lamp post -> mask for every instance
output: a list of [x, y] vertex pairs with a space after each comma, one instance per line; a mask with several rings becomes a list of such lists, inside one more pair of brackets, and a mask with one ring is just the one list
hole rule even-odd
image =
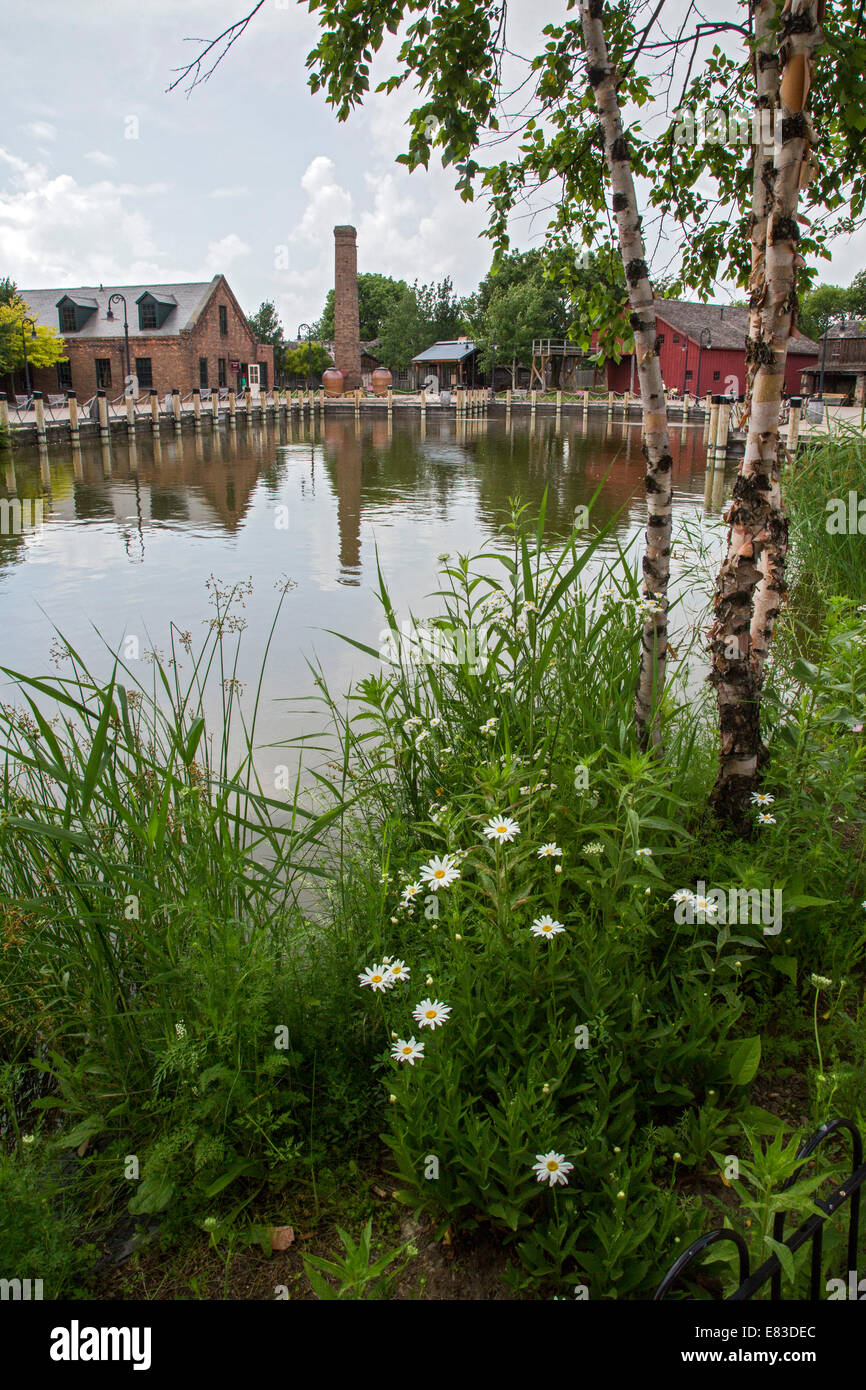
[[308, 340], [308, 348], [309, 352], [308, 359], [308, 389], [312, 392], [312, 330], [310, 324], [303, 323], [299, 327], [298, 334], [300, 340], [305, 333]]
[[[705, 347], [708, 351], [712, 346], [711, 330], [708, 326], [701, 330], [699, 337], [699, 353], [696, 388], [696, 399], [700, 401], [701, 368], [702, 360], [702, 354]], [[706, 335], [706, 343], [704, 340]]]
[[25, 325], [30, 324], [32, 331], [31, 337], [35, 338], [36, 334], [36, 324], [33, 318], [24, 316], [21, 322], [22, 340], [24, 360], [25, 378], [25, 388], [28, 402], [32, 394], [30, 373], [26, 342]]
[[111, 293], [108, 303], [108, 308], [106, 317], [109, 321], [113, 321], [114, 317], [111, 306], [115, 302], [122, 302], [124, 307], [124, 326], [125, 348], [126, 372], [127, 379], [131, 376], [131, 366], [128, 323], [127, 302], [125, 296], [119, 292]]
[[491, 343], [491, 399], [495, 400], [495, 381], [496, 359], [497, 338], [494, 331]]

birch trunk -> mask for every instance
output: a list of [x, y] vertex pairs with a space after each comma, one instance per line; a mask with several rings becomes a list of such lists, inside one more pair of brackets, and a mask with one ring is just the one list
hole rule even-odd
[[627, 141], [624, 135], [614, 73], [609, 60], [603, 24], [603, 0], [582, 0], [580, 11], [587, 56], [588, 75], [604, 133], [606, 157], [613, 195], [612, 204], [628, 289], [643, 416], [648, 516], [642, 569], [645, 606], [636, 707], [636, 725], [640, 746], [661, 746], [661, 736], [657, 713], [664, 682], [667, 647], [667, 596], [670, 564], [672, 459], [670, 451], [665, 395], [658, 353], [654, 295], [649, 277]]
[[742, 832], [748, 830], [747, 810], [764, 752], [760, 734], [760, 697], [767, 651], [785, 588], [784, 572], [787, 547], [787, 523], [781, 500], [779, 415], [788, 341], [796, 321], [796, 272], [799, 267], [797, 210], [799, 190], [809, 158], [809, 125], [805, 110], [811, 76], [812, 54], [821, 37], [816, 15], [817, 0], [785, 0], [778, 37], [781, 72], [772, 176], [756, 150], [753, 217], [756, 230], [765, 205], [762, 188], [772, 186], [772, 201], [766, 221], [763, 285], [759, 274], [760, 258], [753, 241], [753, 269], [749, 343], [751, 400], [748, 404], [748, 432], [745, 452], [728, 513], [728, 549], [717, 580], [714, 621], [709, 640], [720, 715], [721, 748], [720, 767], [712, 801], [718, 814]]

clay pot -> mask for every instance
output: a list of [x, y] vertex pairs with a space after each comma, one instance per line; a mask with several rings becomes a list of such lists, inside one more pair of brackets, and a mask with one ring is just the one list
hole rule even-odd
[[339, 396], [343, 394], [344, 386], [345, 373], [338, 369], [332, 367], [325, 370], [322, 377], [322, 382], [324, 387], [325, 395], [329, 397]]
[[377, 367], [372, 373], [371, 382], [374, 395], [379, 396], [386, 396], [389, 389], [392, 385], [392, 374], [389, 369], [382, 367]]

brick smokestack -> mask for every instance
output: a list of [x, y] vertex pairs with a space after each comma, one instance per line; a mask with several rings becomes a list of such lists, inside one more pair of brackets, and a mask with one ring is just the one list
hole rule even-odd
[[335, 247], [335, 285], [334, 308], [335, 330], [335, 367], [345, 373], [344, 390], [351, 391], [361, 386], [361, 364], [357, 272], [356, 228], [344, 225], [334, 227]]

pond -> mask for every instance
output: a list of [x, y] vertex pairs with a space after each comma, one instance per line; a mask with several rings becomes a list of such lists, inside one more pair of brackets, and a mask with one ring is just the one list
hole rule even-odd
[[[29, 675], [53, 673], [51, 649], [55, 626], [102, 677], [111, 670], [110, 651], [132, 650], [126, 639], [136, 637], [141, 661], [152, 647], [166, 654], [171, 621], [198, 641], [210, 614], [205, 582], [213, 575], [224, 585], [251, 578], [239, 677], [254, 681], [277, 600], [275, 585], [284, 574], [297, 584], [285, 601], [265, 681], [258, 743], [271, 743], [319, 722], [283, 703], [313, 689], [306, 658], [319, 660], [331, 690], [343, 693], [373, 662], [329, 633], [331, 629], [378, 648], [383, 622], [377, 595], [377, 558], [401, 616], [434, 614], [439, 557], [509, 546], [510, 499], [518, 498], [535, 510], [547, 489], [549, 535], [567, 536], [575, 509], [604, 484], [591, 516], [594, 526], [619, 515], [602, 551], [611, 557], [646, 524], [640, 424], [589, 416], [520, 415], [459, 422], [452, 415], [395, 413], [392, 423], [382, 415], [327, 414], [323, 422], [292, 422], [166, 438], [60, 448], [40, 459], [34, 450], [6, 454], [0, 462], [0, 497], [43, 498], [43, 524], [20, 534], [0, 534], [0, 617], [4, 665]], [[725, 494], [724, 474], [707, 474], [702, 423], [673, 429], [674, 522], [717, 515]], [[704, 593], [682, 611], [705, 619]], [[11, 697], [4, 679], [0, 699]]]

